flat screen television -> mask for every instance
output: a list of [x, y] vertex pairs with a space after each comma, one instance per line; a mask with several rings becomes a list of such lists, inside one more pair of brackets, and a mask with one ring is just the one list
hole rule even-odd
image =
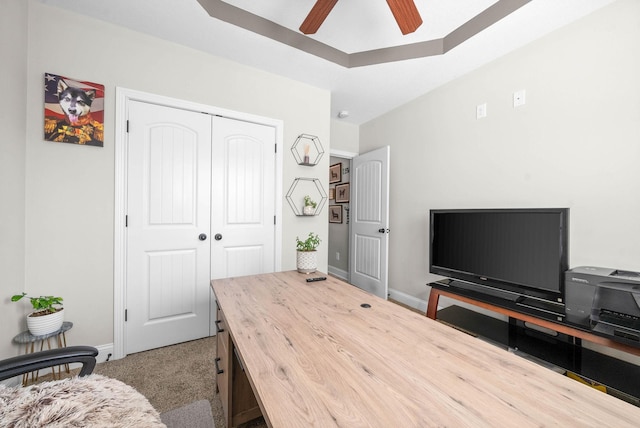
[[472, 284], [477, 292], [499, 292], [498, 297], [510, 298], [515, 301], [531, 298], [562, 305], [564, 301], [564, 273], [568, 268], [568, 232], [569, 210], [565, 208], [548, 209], [472, 209], [430, 210], [430, 272], [460, 281], [458, 285]]

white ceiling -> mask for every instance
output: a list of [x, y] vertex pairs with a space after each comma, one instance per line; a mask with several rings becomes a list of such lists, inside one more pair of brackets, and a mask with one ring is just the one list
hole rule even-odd
[[[534, 0], [443, 55], [351, 68], [347, 68], [273, 40], [211, 17], [196, 0], [36, 0], [44, 3], [86, 15], [181, 44], [241, 63], [332, 91], [332, 117], [342, 110], [349, 110], [350, 116], [343, 120], [356, 124], [364, 123], [483, 65], [544, 35], [614, 1], [610, 0]], [[424, 22], [416, 32], [402, 37], [385, 0], [339, 0], [313, 39], [348, 53], [358, 52], [443, 38], [453, 30], [498, 1], [496, 0], [414, 0]], [[296, 31], [314, 4], [316, 0], [224, 0], [232, 5]]]

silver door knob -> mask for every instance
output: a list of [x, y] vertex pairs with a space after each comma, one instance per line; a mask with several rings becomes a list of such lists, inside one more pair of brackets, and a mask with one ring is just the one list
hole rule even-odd
[[207, 239], [207, 235], [203, 233], [201, 233], [198, 238], [199, 240], [204, 241]]
[[218, 234], [215, 235], [214, 238], [216, 241], [220, 241], [222, 239], [222, 235], [218, 233]]

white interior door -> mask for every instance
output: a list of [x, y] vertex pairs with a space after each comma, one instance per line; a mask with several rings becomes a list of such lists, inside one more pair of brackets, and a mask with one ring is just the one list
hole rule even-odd
[[388, 250], [389, 228], [389, 166], [390, 148], [387, 146], [353, 158], [351, 168], [351, 196], [350, 205], [351, 209], [350, 250], [350, 282], [354, 285], [385, 299], [388, 295]]
[[211, 171], [211, 115], [134, 101], [129, 104], [127, 215], [126, 319], [125, 328], [125, 354], [131, 353], [204, 337], [209, 335], [210, 225]]
[[276, 212], [275, 199], [276, 132], [275, 127], [220, 117], [213, 117], [213, 192], [211, 230], [213, 234], [211, 244], [212, 248], [211, 261], [212, 279], [247, 275], [271, 272], [275, 271], [275, 216]]

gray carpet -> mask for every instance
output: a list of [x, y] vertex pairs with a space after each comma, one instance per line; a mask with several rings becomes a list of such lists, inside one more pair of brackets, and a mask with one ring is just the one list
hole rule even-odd
[[[94, 372], [117, 379], [133, 387], [145, 396], [156, 410], [162, 414], [206, 399], [210, 406], [216, 428], [225, 428], [226, 424], [224, 419], [221, 401], [215, 391], [215, 367], [216, 337], [212, 337], [129, 355], [122, 359], [97, 364]], [[242, 428], [259, 428], [266, 427], [265, 421], [261, 418], [243, 425]], [[40, 377], [46, 381], [49, 376]]]
[[215, 396], [215, 370], [214, 365], [216, 341], [215, 337], [207, 338], [129, 355], [125, 358], [97, 364], [94, 372], [117, 379], [132, 386], [145, 396], [156, 409], [161, 413], [204, 399], [214, 402]]

